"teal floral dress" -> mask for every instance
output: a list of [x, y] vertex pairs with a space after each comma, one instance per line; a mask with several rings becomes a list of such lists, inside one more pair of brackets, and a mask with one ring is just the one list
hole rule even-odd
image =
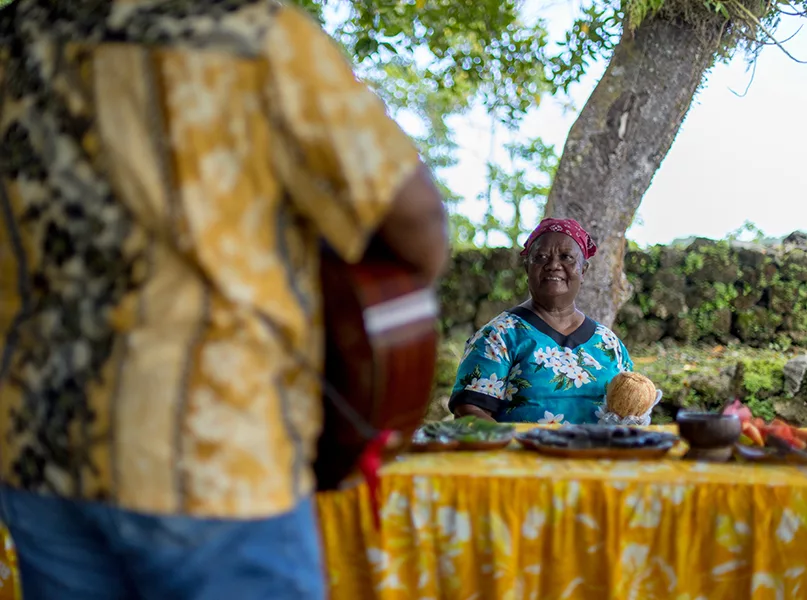
[[560, 334], [529, 309], [517, 307], [499, 315], [468, 340], [449, 404], [452, 410], [459, 404], [473, 404], [491, 412], [498, 422], [566, 423], [581, 424], [597, 422], [596, 410], [603, 404], [607, 385], [619, 372], [634, 370], [626, 348], [612, 331], [587, 317], [581, 326], [569, 335]]

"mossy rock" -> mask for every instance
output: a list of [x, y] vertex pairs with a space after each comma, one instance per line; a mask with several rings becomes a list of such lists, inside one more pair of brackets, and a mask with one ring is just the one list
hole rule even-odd
[[762, 270], [768, 265], [772, 264], [772, 259], [769, 252], [764, 247], [760, 248], [754, 248], [743, 247], [734, 249], [739, 264], [743, 267], [758, 272]]
[[685, 275], [681, 272], [680, 267], [678, 269], [672, 268], [664, 268], [660, 269], [651, 277], [650, 282], [652, 288], [663, 288], [682, 293], [686, 291], [687, 284]]
[[658, 268], [658, 258], [651, 253], [638, 250], [634, 250], [626, 253], [624, 263], [625, 272], [629, 275], [633, 275], [639, 278], [643, 278], [648, 277], [654, 273]]
[[695, 283], [715, 283], [732, 284], [739, 280], [741, 273], [737, 256], [726, 242], [714, 242], [710, 240], [698, 239], [688, 247], [684, 268], [689, 280]]
[[659, 256], [659, 265], [660, 269], [675, 269], [680, 271], [681, 267], [685, 259], [685, 251], [681, 248], [670, 246], [660, 247]]
[[616, 325], [630, 328], [644, 319], [644, 313], [638, 304], [628, 303], [621, 308], [617, 316]]
[[450, 325], [451, 326], [444, 325], [442, 329], [443, 334], [448, 337], [466, 340], [473, 336], [476, 330], [472, 323], [466, 323], [461, 323]]
[[456, 325], [472, 323], [477, 313], [477, 303], [474, 296], [466, 295], [461, 291], [453, 290], [449, 290], [440, 292], [442, 322], [445, 328], [450, 328]]
[[522, 260], [517, 250], [508, 248], [497, 248], [490, 249], [486, 262], [487, 270], [493, 272], [512, 271], [517, 271], [524, 273]]
[[476, 329], [481, 328], [494, 318], [504, 311], [513, 307], [513, 302], [508, 300], [504, 301], [500, 300], [496, 301], [492, 300], [483, 300], [479, 305], [474, 321], [474, 325]]
[[802, 289], [805, 286], [799, 282], [791, 281], [781, 281], [772, 284], [769, 289], [769, 305], [771, 310], [778, 314], [785, 315], [792, 313], [801, 299]]
[[699, 329], [692, 315], [680, 315], [674, 319], [671, 325], [670, 332], [676, 340], [686, 343], [690, 343], [699, 339], [700, 335]]
[[732, 308], [737, 312], [746, 311], [759, 303], [763, 299], [766, 289], [759, 286], [754, 286], [746, 285], [741, 282], [735, 285], [737, 292], [737, 296], [731, 302]]
[[664, 320], [687, 312], [688, 308], [684, 294], [671, 288], [661, 286], [657, 286], [652, 291], [650, 297], [652, 307], [650, 311], [652, 315]]
[[435, 377], [432, 394], [432, 399], [427, 415], [428, 420], [438, 420], [444, 417], [447, 410], [446, 400], [449, 396], [454, 385], [458, 366], [464, 350], [465, 340], [457, 337], [444, 337], [439, 344], [435, 369]]
[[768, 343], [774, 340], [776, 336], [777, 329], [782, 322], [782, 317], [771, 311], [759, 306], [755, 306], [748, 310], [737, 314], [736, 321], [734, 329], [737, 336], [743, 341], [750, 344]]
[[807, 331], [802, 330], [798, 331], [788, 330], [781, 333], [794, 344], [793, 345], [804, 348], [807, 347]]
[[696, 339], [703, 340], [718, 341], [722, 343], [726, 343], [730, 340], [732, 329], [732, 312], [729, 307], [715, 308], [711, 307], [691, 309], [690, 314], [691, 319], [695, 326], [697, 333]]
[[624, 342], [627, 338], [628, 334], [628, 330], [626, 326], [622, 324], [618, 323], [614, 323], [611, 328], [617, 337]]
[[730, 308], [724, 307], [714, 311], [714, 320], [712, 328], [712, 333], [719, 342], [727, 343], [731, 335], [732, 325], [732, 312]]
[[799, 426], [803, 426], [807, 425], [807, 400], [800, 398], [777, 397], [779, 398], [772, 398], [769, 402], [775, 414], [789, 422]]
[[804, 283], [807, 282], [807, 252], [803, 249], [793, 249], [783, 256], [781, 263], [780, 274], [783, 279], [792, 281], [796, 281]]
[[487, 296], [493, 290], [493, 279], [492, 274], [487, 265], [488, 253], [478, 250], [469, 250], [455, 255], [451, 277], [454, 285], [461, 287], [467, 297], [479, 298]]
[[660, 341], [665, 335], [667, 330], [667, 326], [665, 322], [658, 319], [646, 318], [627, 329], [626, 339], [628, 343], [643, 346], [649, 345]]
[[802, 331], [807, 332], [807, 307], [805, 304], [804, 300], [800, 300], [792, 311], [784, 315], [783, 318], [782, 329], [790, 331]]
[[716, 301], [718, 296], [718, 291], [713, 284], [705, 283], [701, 283], [688, 286], [685, 293], [685, 298], [687, 306], [692, 309], [696, 309], [707, 303], [712, 303]]
[[686, 400], [691, 404], [696, 402], [702, 407], [708, 410], [716, 409], [723, 405], [730, 396], [733, 383], [732, 373], [728, 370], [717, 370], [710, 367], [689, 377], [688, 386], [691, 392]]

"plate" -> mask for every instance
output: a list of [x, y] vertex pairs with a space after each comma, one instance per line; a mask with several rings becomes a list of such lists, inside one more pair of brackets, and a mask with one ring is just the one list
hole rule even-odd
[[755, 447], [747, 446], [738, 443], [734, 445], [733, 452], [735, 459], [745, 462], [769, 464], [794, 464], [807, 465], [807, 452], [794, 449], [790, 449], [775, 447]]
[[415, 452], [446, 452], [455, 450], [459, 448], [460, 444], [458, 441], [450, 440], [452, 441], [445, 441], [413, 442], [410, 447], [410, 451]]
[[507, 447], [511, 442], [514, 436], [510, 436], [498, 440], [488, 441], [478, 441], [468, 442], [460, 441], [459, 444], [458, 450], [463, 451], [491, 451], [501, 449]]
[[418, 452], [439, 452], [455, 450], [466, 451], [490, 451], [505, 448], [511, 443], [514, 433], [513, 425], [495, 423], [472, 416], [466, 416], [453, 421], [429, 423], [418, 428], [412, 436], [412, 450]]
[[677, 444], [679, 439], [672, 434], [655, 432], [621, 426], [579, 425], [561, 427], [556, 430], [536, 429], [516, 435], [516, 440], [525, 448], [550, 456], [561, 458], [630, 460], [655, 459], [665, 457]]

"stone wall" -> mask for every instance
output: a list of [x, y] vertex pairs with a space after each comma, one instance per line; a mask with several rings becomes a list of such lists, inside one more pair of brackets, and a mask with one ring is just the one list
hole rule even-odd
[[[694, 407], [704, 410], [718, 409], [728, 398], [737, 397], [747, 402], [757, 416], [769, 419], [776, 415], [807, 426], [807, 355], [797, 346], [807, 346], [807, 243], [788, 243], [775, 247], [697, 240], [685, 247], [655, 247], [646, 251], [628, 251], [625, 269], [633, 287], [633, 297], [620, 313], [615, 327], [630, 349], [638, 370], [649, 376], [665, 392], [665, 402], [654, 413], [655, 422], [668, 422], [680, 407]], [[443, 308], [443, 331], [429, 421], [450, 418], [446, 405], [466, 338], [501, 311], [522, 301], [528, 294], [525, 274], [517, 252], [509, 249], [468, 250], [457, 254], [440, 290]]]
[[[776, 345], [783, 348], [793, 345], [807, 345], [807, 248], [791, 236], [782, 246], [769, 247], [698, 239], [685, 247], [657, 246], [645, 251], [631, 250], [626, 254], [625, 268], [634, 291], [631, 299], [620, 312], [615, 328], [628, 346], [646, 345], [662, 341], [689, 343], [702, 342], [727, 344], [736, 341], [752, 346]], [[486, 249], [458, 252], [440, 290], [443, 308], [443, 333], [452, 338], [466, 338], [499, 312], [527, 298], [526, 277], [517, 252], [510, 249]]]

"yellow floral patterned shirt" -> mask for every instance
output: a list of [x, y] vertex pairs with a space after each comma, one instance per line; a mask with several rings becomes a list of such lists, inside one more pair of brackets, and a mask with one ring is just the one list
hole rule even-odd
[[358, 260], [398, 189], [419, 164], [416, 149], [387, 115], [380, 100], [356, 79], [337, 46], [303, 13], [268, 0], [75, 0], [57, 4], [47, 0], [20, 0], [0, 14], [0, 47], [19, 49], [0, 56], [0, 420], [0, 473], [5, 482], [28, 490], [103, 501], [134, 510], [214, 516], [268, 516], [284, 512], [313, 490], [311, 464], [321, 423], [318, 375], [300, 366], [295, 353], [320, 368], [323, 347], [318, 280], [318, 241], [323, 238], [348, 261]]

